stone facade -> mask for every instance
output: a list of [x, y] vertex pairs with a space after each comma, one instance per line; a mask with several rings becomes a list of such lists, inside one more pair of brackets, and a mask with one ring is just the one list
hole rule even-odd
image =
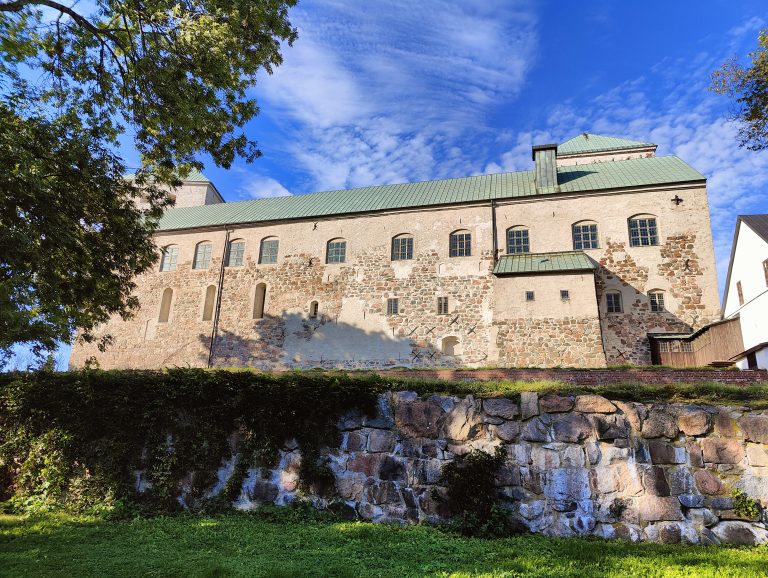
[[[650, 364], [649, 332], [691, 332], [720, 317], [715, 267], [706, 191], [701, 182], [562, 194], [537, 195], [486, 202], [269, 222], [162, 231], [157, 232], [157, 246], [175, 245], [179, 250], [176, 271], [153, 271], [138, 277], [136, 293], [142, 308], [128, 321], [116, 318], [99, 330], [112, 336], [115, 342], [103, 354], [93, 345], [75, 344], [70, 364], [78, 368], [93, 358], [102, 368], [151, 368], [175, 366], [248, 366], [267, 369], [321, 367], [353, 369], [404, 366], [600, 367], [617, 363]], [[599, 248], [583, 250], [596, 265], [596, 272], [575, 271], [509, 276], [494, 276], [494, 246], [506, 253], [506, 229], [522, 225], [529, 230], [530, 252], [547, 253], [573, 250], [572, 225], [587, 220], [598, 224]], [[654, 246], [629, 247], [628, 218], [643, 214], [656, 216], [660, 243]], [[472, 256], [449, 257], [449, 235], [459, 229], [472, 234]], [[221, 268], [225, 239], [245, 241], [243, 266]], [[391, 260], [392, 239], [402, 233], [413, 236], [413, 260]], [[210, 285], [221, 295], [215, 343], [211, 344], [215, 320], [205, 315], [205, 295]], [[337, 238], [346, 240], [346, 263], [326, 264], [326, 243]], [[267, 237], [280, 241], [276, 264], [259, 264], [260, 242]], [[212, 258], [207, 269], [192, 269], [195, 250], [200, 242], [212, 243]], [[158, 319], [164, 290], [174, 291], [167, 323]], [[653, 289], [664, 293], [664, 311], [652, 312], [647, 293]], [[623, 312], [607, 313], [607, 292], [621, 293]], [[253, 314], [259, 284], [266, 286], [263, 318]], [[398, 314], [387, 315], [387, 299], [398, 298]], [[576, 159], [583, 163], [622, 161], [587, 156]], [[448, 313], [438, 313], [437, 297], [448, 298]], [[535, 291], [535, 301], [526, 301], [526, 291]]]
[[[752, 544], [768, 541], [766, 510], [757, 518], [746, 518], [735, 512], [731, 489], [738, 488], [764, 507], [768, 505], [768, 412], [743, 408], [680, 404], [648, 404], [613, 401], [597, 395], [545, 395], [522, 393], [521, 400], [464, 398], [443, 396], [418, 397], [415, 393], [401, 392], [381, 396], [378, 415], [372, 418], [351, 414], [339, 421], [339, 446], [327, 450], [328, 463], [335, 476], [335, 499], [342, 500], [362, 519], [380, 522], [412, 523], [444, 521], [445, 510], [440, 483], [442, 467], [456, 456], [477, 448], [491, 452], [501, 445], [508, 456], [497, 477], [497, 494], [512, 518], [530, 531], [555, 536], [596, 536], [636, 541]], [[302, 451], [288, 441], [274, 470], [251, 469], [233, 506], [247, 510], [266, 503], [285, 504], [298, 497], [298, 474]], [[223, 463], [213, 495], [222, 489], [231, 474], [238, 449]], [[322, 506], [327, 500], [316, 496], [303, 496]]]

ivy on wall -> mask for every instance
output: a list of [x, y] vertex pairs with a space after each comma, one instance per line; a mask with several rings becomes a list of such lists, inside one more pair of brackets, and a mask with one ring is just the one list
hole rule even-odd
[[[319, 459], [322, 447], [338, 443], [336, 423], [344, 413], [356, 408], [365, 414], [374, 414], [378, 393], [387, 389], [384, 379], [374, 377], [352, 379], [343, 374], [292, 373], [276, 376], [249, 372], [176, 369], [163, 372], [141, 371], [88, 371], [64, 373], [37, 372], [0, 375], [0, 500], [13, 509], [46, 509], [62, 506], [83, 511], [166, 513], [179, 510], [180, 480], [187, 478], [187, 504], [195, 510], [210, 507], [204, 493], [213, 485], [222, 458], [231, 454], [228, 439], [234, 431], [240, 440], [240, 459], [223, 498], [233, 500], [249, 467], [273, 467], [280, 447], [289, 439], [295, 438], [302, 452], [302, 484], [323, 484], [327, 473]], [[140, 470], [149, 482], [145, 492], [136, 491], [136, 475]]]

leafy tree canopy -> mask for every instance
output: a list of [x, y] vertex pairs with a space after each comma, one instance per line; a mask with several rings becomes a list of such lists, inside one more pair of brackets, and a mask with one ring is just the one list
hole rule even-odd
[[711, 88], [715, 92], [727, 95], [735, 99], [736, 107], [732, 118], [740, 122], [739, 135], [741, 145], [751, 150], [760, 150], [768, 148], [768, 28], [761, 30], [758, 36], [758, 48], [749, 54], [752, 66], [744, 67], [735, 58], [723, 64], [721, 68], [712, 73]]
[[[0, 0], [0, 211], [0, 355], [16, 343], [27, 343], [38, 351], [51, 350], [58, 341], [70, 341], [77, 330], [85, 340], [93, 340], [93, 329], [112, 315], [129, 316], [138, 304], [131, 296], [134, 276], [150, 268], [158, 256], [151, 236], [168, 198], [159, 185], [175, 185], [192, 168], [202, 168], [199, 155], [208, 155], [217, 166], [229, 167], [236, 157], [251, 161], [260, 155], [257, 144], [246, 136], [242, 127], [259, 112], [256, 101], [248, 92], [260, 70], [269, 73], [282, 62], [281, 44], [294, 42], [297, 32], [288, 19], [288, 10], [297, 0], [97, 0], [91, 13], [78, 12], [78, 4], [65, 4], [49, 0]], [[122, 139], [132, 140], [143, 161], [134, 179], [125, 180], [126, 164], [115, 151]]]

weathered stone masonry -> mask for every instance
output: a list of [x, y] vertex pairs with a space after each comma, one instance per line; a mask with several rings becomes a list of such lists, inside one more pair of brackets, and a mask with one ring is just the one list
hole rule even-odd
[[[415, 393], [401, 392], [381, 396], [378, 415], [370, 419], [353, 413], [339, 421], [339, 445], [326, 451], [335, 479], [336, 497], [346, 502], [361, 519], [385, 522], [439, 522], [445, 517], [444, 502], [433, 498], [433, 489], [442, 492], [439, 482], [442, 466], [454, 457], [475, 448], [490, 451], [504, 446], [508, 457], [497, 478], [497, 491], [510, 515], [530, 531], [559, 536], [593, 535], [634, 541], [750, 544], [768, 541], [765, 509], [759, 519], [745, 519], [734, 512], [730, 488], [738, 488], [768, 507], [768, 412], [743, 408], [682, 404], [648, 404], [614, 401], [595, 395], [582, 396], [522, 394], [521, 401], [433, 396], [421, 399]], [[301, 450], [288, 441], [274, 470], [251, 469], [234, 506], [246, 510], [265, 503], [284, 504], [299, 497], [297, 489]], [[224, 461], [214, 493], [224, 487], [238, 453]], [[308, 496], [321, 506], [325, 499]]]

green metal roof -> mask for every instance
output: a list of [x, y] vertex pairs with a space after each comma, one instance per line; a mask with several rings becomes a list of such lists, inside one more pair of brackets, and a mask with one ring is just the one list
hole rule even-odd
[[[169, 230], [319, 217], [438, 205], [445, 205], [546, 195], [536, 192], [533, 170], [411, 183], [395, 184], [273, 198], [168, 209], [160, 221], [160, 230]], [[670, 156], [562, 167], [557, 170], [561, 193], [575, 193], [608, 189], [706, 180], [704, 176], [677, 157]]]
[[557, 152], [559, 156], [577, 154], [639, 148], [656, 147], [653, 143], [642, 142], [601, 135], [583, 133], [557, 146]]
[[535, 253], [507, 255], [501, 256], [494, 267], [493, 273], [497, 275], [518, 275], [563, 272], [574, 272], [592, 270], [598, 265], [582, 251], [569, 251], [571, 252]]

